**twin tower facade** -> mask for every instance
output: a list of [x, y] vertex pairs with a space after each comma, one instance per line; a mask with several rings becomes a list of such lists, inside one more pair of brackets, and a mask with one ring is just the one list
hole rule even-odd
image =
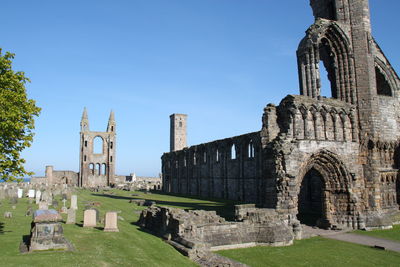
[[116, 125], [114, 113], [111, 111], [106, 131], [104, 132], [90, 131], [87, 111], [85, 107], [82, 117], [80, 127], [81, 125], [80, 138], [80, 168], [78, 182], [78, 186], [83, 187], [92, 187], [113, 185], [115, 182], [115, 166], [116, 144]]

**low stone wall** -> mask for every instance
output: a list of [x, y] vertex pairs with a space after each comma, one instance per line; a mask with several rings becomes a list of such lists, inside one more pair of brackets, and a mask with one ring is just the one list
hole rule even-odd
[[191, 210], [187, 211], [175, 208], [154, 206], [142, 211], [138, 224], [142, 227], [168, 240], [168, 242], [185, 255], [196, 261], [204, 258], [211, 251], [259, 245], [281, 246], [292, 245], [294, 238], [299, 238], [301, 234], [300, 225], [298, 222], [289, 222], [280, 217], [274, 210], [257, 208], [253, 205], [239, 205], [235, 207], [236, 218], [236, 222], [229, 222], [217, 215], [215, 211]]

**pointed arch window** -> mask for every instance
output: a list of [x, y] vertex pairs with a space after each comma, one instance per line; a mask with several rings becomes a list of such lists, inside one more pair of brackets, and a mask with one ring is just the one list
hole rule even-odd
[[231, 147], [231, 158], [232, 160], [236, 159], [237, 155], [236, 156], [237, 151], [236, 153], [236, 147], [234, 143]]
[[96, 136], [93, 140], [93, 153], [96, 154], [103, 154], [103, 138], [99, 136]]

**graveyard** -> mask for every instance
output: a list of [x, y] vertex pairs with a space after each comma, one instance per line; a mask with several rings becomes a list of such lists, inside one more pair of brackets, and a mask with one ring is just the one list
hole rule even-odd
[[[170, 195], [157, 192], [125, 191], [113, 189], [105, 191], [101, 190], [97, 192], [84, 189], [76, 189], [65, 202], [65, 206], [70, 210], [71, 198], [75, 193], [77, 197], [77, 206], [75, 222], [71, 222], [67, 213], [62, 213], [64, 205], [61, 194], [54, 197], [52, 203], [48, 208], [59, 211], [62, 217], [63, 235], [74, 246], [71, 251], [59, 251], [55, 250], [21, 253], [19, 249], [21, 241], [29, 236], [34, 213], [39, 207], [35, 200], [27, 195], [15, 200], [1, 199], [0, 212], [3, 216], [7, 211], [12, 214], [11, 218], [0, 217], [0, 236], [2, 251], [0, 260], [8, 266], [44, 266], [47, 262], [54, 266], [198, 266], [160, 238], [144, 230], [137, 225], [141, 211], [148, 207], [137, 204], [143, 200], [151, 204], [186, 209], [214, 210], [229, 221], [232, 217], [232, 211], [235, 203], [230, 201], [198, 199]], [[222, 255], [251, 266], [285, 266], [318, 265], [335, 266], [339, 264], [347, 266], [374, 266], [378, 265], [395, 266], [400, 264], [400, 254], [359, 245], [317, 237], [296, 241], [293, 246], [281, 247], [269, 247], [261, 246], [250, 248], [228, 250], [215, 252]], [[105, 217], [107, 212], [114, 212], [111, 216], [117, 216], [117, 231], [106, 232]], [[94, 225], [84, 228], [84, 208], [92, 208]], [[368, 232], [373, 235], [384, 235], [388, 231], [390, 236], [399, 231], [400, 227], [396, 226], [393, 230], [384, 230]]]

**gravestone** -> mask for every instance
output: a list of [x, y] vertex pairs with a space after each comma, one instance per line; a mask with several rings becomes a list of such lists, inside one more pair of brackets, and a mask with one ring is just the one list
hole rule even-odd
[[53, 200], [52, 202], [52, 206], [55, 208], [57, 208], [59, 203], [58, 202], [57, 200]]
[[28, 207], [27, 211], [26, 212], [25, 216], [32, 216], [33, 212], [33, 208], [32, 207]]
[[41, 199], [41, 191], [39, 190], [36, 191], [36, 196], [35, 200], [36, 204], [40, 204], [39, 203]]
[[67, 194], [63, 193], [62, 196], [62, 200], [67, 200], [68, 198]]
[[96, 210], [92, 209], [88, 209], [84, 211], [84, 227], [96, 227]]
[[18, 188], [17, 191], [17, 196], [18, 198], [22, 198], [23, 196], [23, 189]]
[[49, 206], [50, 205], [52, 204], [52, 197], [51, 192], [47, 191], [45, 191], [42, 193], [41, 200], [47, 202]]
[[67, 212], [67, 219], [66, 224], [75, 224], [76, 222], [76, 210], [74, 209], [68, 209]]
[[11, 197], [10, 200], [10, 204], [17, 204], [18, 202], [18, 201], [17, 197]]
[[40, 201], [39, 204], [39, 210], [47, 210], [48, 208], [48, 203], [44, 201]]
[[71, 208], [76, 210], [78, 209], [77, 200], [77, 195], [72, 195], [71, 198]]
[[117, 212], [113, 211], [109, 212], [107, 212], [105, 216], [105, 224], [104, 231], [107, 232], [119, 232], [118, 226], [117, 225], [117, 221], [118, 217]]
[[35, 196], [35, 190], [31, 189], [28, 191], [28, 197], [30, 198], [34, 198]]
[[4, 218], [12, 218], [12, 213], [10, 212], [5, 212], [4, 214]]
[[61, 224], [62, 218], [58, 212], [54, 210], [37, 210], [34, 214], [33, 226], [31, 230], [31, 237], [30, 242], [29, 251], [59, 250], [70, 250], [73, 248], [68, 241], [64, 238], [63, 233], [63, 229]]
[[6, 196], [5, 190], [6, 189], [0, 188], [0, 200], [6, 199], [5, 198], [5, 194]]

